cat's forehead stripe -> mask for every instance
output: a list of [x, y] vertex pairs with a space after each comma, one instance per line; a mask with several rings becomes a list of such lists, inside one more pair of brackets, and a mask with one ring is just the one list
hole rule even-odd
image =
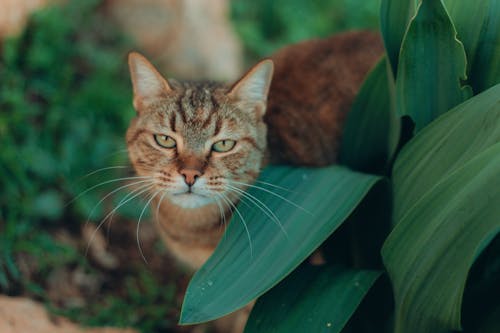
[[214, 133], [213, 135], [214, 137], [218, 135], [219, 134], [222, 127], [222, 122], [221, 118], [217, 118], [215, 125]]
[[212, 83], [185, 83], [181, 94], [178, 98], [178, 111], [183, 123], [193, 125], [198, 124], [200, 130], [204, 130], [211, 126], [213, 122], [213, 117], [220, 106], [213, 94], [218, 86]]
[[192, 84], [186, 86], [183, 94], [180, 98], [182, 102], [180, 104], [182, 108], [180, 111], [185, 113], [188, 118], [195, 118], [198, 114], [213, 110], [214, 108], [212, 95], [213, 91], [213, 87], [206, 85], [193, 86]]
[[[215, 110], [212, 110], [212, 112], [209, 112], [207, 117], [205, 118], [201, 124], [201, 129], [205, 130], [206, 129], [213, 123], [214, 119], [213, 119], [216, 114]], [[219, 121], [219, 119], [215, 120], [218, 121]]]
[[172, 116], [171, 114], [169, 121], [170, 121], [170, 129], [174, 132], [176, 132], [176, 113], [174, 112], [172, 112]]

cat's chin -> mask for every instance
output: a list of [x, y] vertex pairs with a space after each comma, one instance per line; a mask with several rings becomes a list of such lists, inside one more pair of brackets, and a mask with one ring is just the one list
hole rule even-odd
[[179, 206], [183, 208], [190, 209], [199, 208], [215, 202], [212, 198], [205, 196], [193, 193], [184, 193], [180, 194], [170, 195], [170, 201], [174, 204]]

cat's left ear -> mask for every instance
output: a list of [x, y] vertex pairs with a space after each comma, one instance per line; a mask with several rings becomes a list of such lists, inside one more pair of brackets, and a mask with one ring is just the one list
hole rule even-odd
[[254, 112], [258, 112], [261, 117], [265, 112], [266, 103], [269, 90], [271, 84], [274, 67], [273, 61], [269, 59], [265, 59], [254, 66], [239, 80], [232, 86], [228, 95], [233, 98], [234, 98], [239, 102], [243, 103], [243, 107], [250, 109]]
[[163, 78], [156, 68], [143, 56], [136, 52], [130, 52], [128, 59], [129, 67], [133, 86], [134, 98], [133, 102], [135, 109], [139, 112], [145, 106], [154, 101], [159, 97], [170, 94], [172, 90], [167, 80]]

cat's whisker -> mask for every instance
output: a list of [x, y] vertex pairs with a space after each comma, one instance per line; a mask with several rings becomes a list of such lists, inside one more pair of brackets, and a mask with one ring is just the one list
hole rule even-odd
[[296, 193], [296, 192], [290, 189], [267, 182], [258, 180], [255, 180], [255, 183], [260, 183], [264, 185], [265, 185], [278, 189], [289, 192]]
[[156, 216], [155, 220], [158, 221], [159, 221], [159, 210], [162, 202], [164, 198], [167, 193], [165, 190], [164, 192], [161, 196], [158, 202], [156, 209], [156, 213], [155, 217]]
[[107, 214], [101, 221], [96, 228], [92, 233], [90, 238], [85, 252], [85, 256], [87, 257], [90, 246], [98, 231], [108, 219], [111, 219], [115, 212], [122, 206], [129, 202], [133, 199], [150, 190], [154, 185], [148, 184], [134, 190], [125, 196], [112, 211]]
[[[143, 184], [142, 187], [140, 187], [136, 189], [133, 190], [129, 193], [123, 198], [122, 198], [118, 204], [120, 204], [123, 200], [127, 198], [133, 193], [137, 190], [138, 190], [148, 187], [146, 186], [151, 186], [155, 184], [156, 182], [153, 178], [152, 176], [151, 179], [152, 180], [147, 180], [136, 182], [130, 184], [124, 185], [127, 186], [132, 186], [137, 185], [140, 183], [146, 182], [146, 184]], [[113, 222], [112, 217], [110, 220], [109, 218], [109, 222], [107, 225], [107, 238], [109, 239], [110, 232], [111, 226]], [[87, 222], [88, 224], [88, 219]]]
[[119, 165], [121, 166], [116, 166], [104, 167], [91, 172], [79, 178], [78, 181], [79, 181], [90, 176], [95, 174], [101, 172], [114, 169], [122, 169], [131, 168], [131, 166], [125, 166]]
[[[226, 214], [226, 210], [224, 206], [224, 202], [219, 199], [220, 198], [218, 194], [217, 196], [218, 193], [216, 193], [217, 197], [216, 195], [215, 201], [219, 209], [221, 217], [221, 222], [222, 222], [221, 226], [224, 227], [224, 236], [223, 236], [225, 239], [225, 231], [227, 228]], [[228, 208], [230, 208], [229, 206]]]
[[[222, 212], [222, 225], [224, 226], [224, 230], [223, 237], [225, 240], [226, 236], [226, 232], [228, 224], [228, 222], [226, 218], [225, 213], [227, 209], [231, 210], [231, 205], [228, 205], [227, 202], [229, 201], [225, 201], [222, 193], [215, 193], [217, 196], [217, 198], [220, 198], [220, 205]], [[218, 201], [216, 198], [216, 202]]]
[[139, 233], [140, 235], [140, 225], [142, 217], [145, 212], [146, 209], [154, 198], [160, 193], [162, 192], [162, 190], [158, 190], [149, 198], [141, 212], [137, 223], [136, 234], [136, 240], [138, 247], [139, 252], [142, 258], [147, 265], [148, 262], [144, 255], [140, 242]]
[[157, 182], [152, 182], [151, 184], [147, 184], [133, 190], [123, 198], [122, 198], [118, 204], [107, 216], [107, 217], [110, 222], [111, 223], [115, 213], [117, 212], [119, 208], [132, 200], [149, 191], [153, 189], [156, 183]]
[[121, 186], [105, 195], [92, 209], [88, 215], [87, 218], [87, 222], [85, 223], [88, 223], [92, 215], [97, 207], [102, 203], [109, 197], [115, 193], [125, 188], [137, 185], [143, 183], [154, 183], [155, 181], [151, 179], [145, 179], [147, 180], [143, 180], [135, 182], [134, 182]]
[[95, 185], [85, 190], [76, 196], [65, 205], [65, 207], [66, 207], [74, 202], [87, 193], [101, 186], [115, 182], [128, 180], [145, 179], [149, 179], [153, 177], [147, 176], [133, 176], [131, 177], [123, 177], [115, 179], [105, 181]]
[[[90, 239], [88, 244], [86, 254], [88, 250], [90, 244], [94, 237], [94, 235], [102, 226], [106, 221], [107, 219], [111, 224], [115, 211], [118, 209], [124, 204], [125, 204], [130, 200], [126, 200], [133, 196], [135, 198], [134, 194], [140, 192], [142, 193], [137, 194], [139, 195], [144, 192], [149, 189], [152, 185], [148, 183], [139, 187], [126, 194], [120, 201], [114, 209], [110, 212], [102, 219], [101, 220], [91, 236], [91, 239]], [[108, 225], [108, 236], [109, 234], [109, 229], [110, 227]], [[89, 221], [88, 219], [86, 223], [90, 222]], [[145, 189], [145, 191], [140, 191]]]
[[230, 182], [234, 184], [241, 185], [257, 189], [258, 190], [268, 193], [280, 199], [297, 208], [312, 216], [314, 215], [313, 213], [301, 206], [293, 202], [281, 195], [263, 187], [246, 183], [245, 183], [232, 180]]
[[241, 194], [235, 191], [227, 191], [227, 192], [235, 195], [235, 200], [237, 199], [238, 201], [234, 204], [240, 204], [245, 205], [245, 206], [250, 208], [253, 209], [253, 206], [248, 203], [245, 201], [241, 200]]
[[221, 204], [218, 197], [216, 197], [215, 200], [215, 202], [218, 207], [220, 218], [220, 223], [221, 221], [220, 228], [225, 226], [225, 216], [223, 211], [223, 207], [222, 209]]
[[253, 249], [251, 237], [248, 227], [242, 215], [234, 203], [232, 203], [230, 199], [225, 195], [223, 193], [219, 193], [220, 197], [227, 203], [232, 207], [239, 217], [243, 225], [246, 232], [249, 243], [250, 251], [250, 257], [253, 258]]
[[125, 149], [120, 149], [107, 155], [107, 159], [108, 158], [121, 154], [129, 153], [128, 152], [128, 148], [123, 148]]
[[[241, 198], [240, 202], [251, 208], [253, 207], [245, 201], [242, 199], [246, 199], [248, 200], [254, 205], [261, 209], [260, 205], [264, 206], [266, 209], [270, 209], [265, 204], [254, 196], [237, 187], [227, 184], [225, 185], [226, 189], [230, 192], [236, 193], [236, 195], [240, 200]], [[270, 219], [274, 219], [272, 217], [268, 216]]]
[[235, 193], [240, 194], [242, 199], [245, 198], [251, 202], [257, 207], [271, 220], [277, 225], [288, 239], [288, 235], [281, 222], [271, 209], [264, 203], [260, 200], [251, 194], [246, 192], [243, 190], [231, 185], [226, 184], [227, 188], [232, 191], [237, 192]]

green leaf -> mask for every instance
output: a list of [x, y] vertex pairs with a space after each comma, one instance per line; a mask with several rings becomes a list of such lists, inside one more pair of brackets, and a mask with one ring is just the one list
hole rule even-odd
[[416, 17], [411, 22], [403, 42], [400, 55], [396, 83], [396, 99], [398, 111], [401, 115], [409, 115], [415, 123], [417, 132], [437, 117], [469, 97], [469, 91], [461, 88], [461, 81], [466, 79], [466, 55], [462, 44], [456, 38], [456, 31], [440, 0], [423, 0], [418, 9]]
[[460, 40], [464, 46], [468, 61], [468, 65], [469, 81], [475, 93], [480, 92], [500, 82], [500, 2], [496, 0], [462, 1], [464, 0], [444, 0], [444, 2], [456, 29]]
[[[443, 0], [449, 14], [458, 33], [458, 39], [463, 43], [468, 61], [469, 82], [476, 93], [483, 91], [500, 82], [500, 15], [500, 2], [492, 0], [465, 1], [461, 0]], [[381, 30], [389, 59], [394, 73], [396, 74], [401, 44], [411, 18], [415, 15], [418, 0], [381, 0]]]
[[389, 71], [387, 60], [384, 56], [368, 75], [354, 102], [346, 122], [340, 150], [340, 162], [353, 169], [365, 172], [382, 174], [386, 171], [397, 146], [400, 132], [400, 122], [395, 113], [393, 85], [392, 75]]
[[[246, 225], [245, 228], [237, 213], [234, 217], [215, 252], [191, 280], [184, 300], [180, 323], [185, 324], [196, 323], [211, 320], [225, 315], [242, 307], [274, 286], [293, 270], [319, 246], [349, 215], [371, 188], [380, 178], [373, 175], [357, 173], [339, 166], [325, 168], [311, 169], [303, 168], [269, 167], [262, 173], [260, 181], [291, 189], [287, 191], [281, 191], [277, 188], [266, 188], [265, 184], [257, 182], [264, 190], [253, 187], [247, 192], [266, 204], [269, 208], [280, 220], [281, 228], [247, 199], [239, 206]], [[285, 200], [271, 194], [271, 190], [279, 193]]]
[[407, 29], [408, 23], [414, 15], [416, 11], [416, 5], [419, 0], [381, 0], [380, 20], [381, 30], [388, 56], [394, 75], [397, 73], [398, 58], [403, 38]]
[[394, 195], [394, 221], [397, 225], [387, 239], [382, 250], [383, 259], [393, 283], [396, 302], [396, 332], [443, 332], [460, 328], [460, 313], [463, 292], [468, 272], [476, 257], [500, 229], [500, 205], [500, 131], [500, 84], [465, 102], [434, 121], [405, 146], [396, 160], [393, 173]]
[[500, 141], [500, 84], [499, 84], [459, 105], [432, 123], [407, 144], [399, 155], [395, 163], [393, 172], [394, 194], [394, 211], [395, 221], [400, 221], [409, 210], [413, 206], [442, 179], [492, 145]]
[[428, 332], [444, 332], [461, 329], [460, 318], [462, 299], [468, 272], [477, 255], [484, 246], [485, 240], [491, 240], [494, 235], [500, 231], [500, 172], [500, 142], [484, 151], [463, 166], [452, 173], [423, 196], [405, 215], [399, 222], [386, 241], [382, 250], [383, 259], [393, 284], [396, 305], [395, 326], [395, 333]]
[[325, 266], [311, 266], [307, 265], [299, 268], [273, 289], [258, 300], [249, 318], [244, 333], [282, 333], [323, 332], [333, 333], [341, 331], [364, 297], [379, 276], [381, 272], [365, 270], [350, 270], [341, 268]]

